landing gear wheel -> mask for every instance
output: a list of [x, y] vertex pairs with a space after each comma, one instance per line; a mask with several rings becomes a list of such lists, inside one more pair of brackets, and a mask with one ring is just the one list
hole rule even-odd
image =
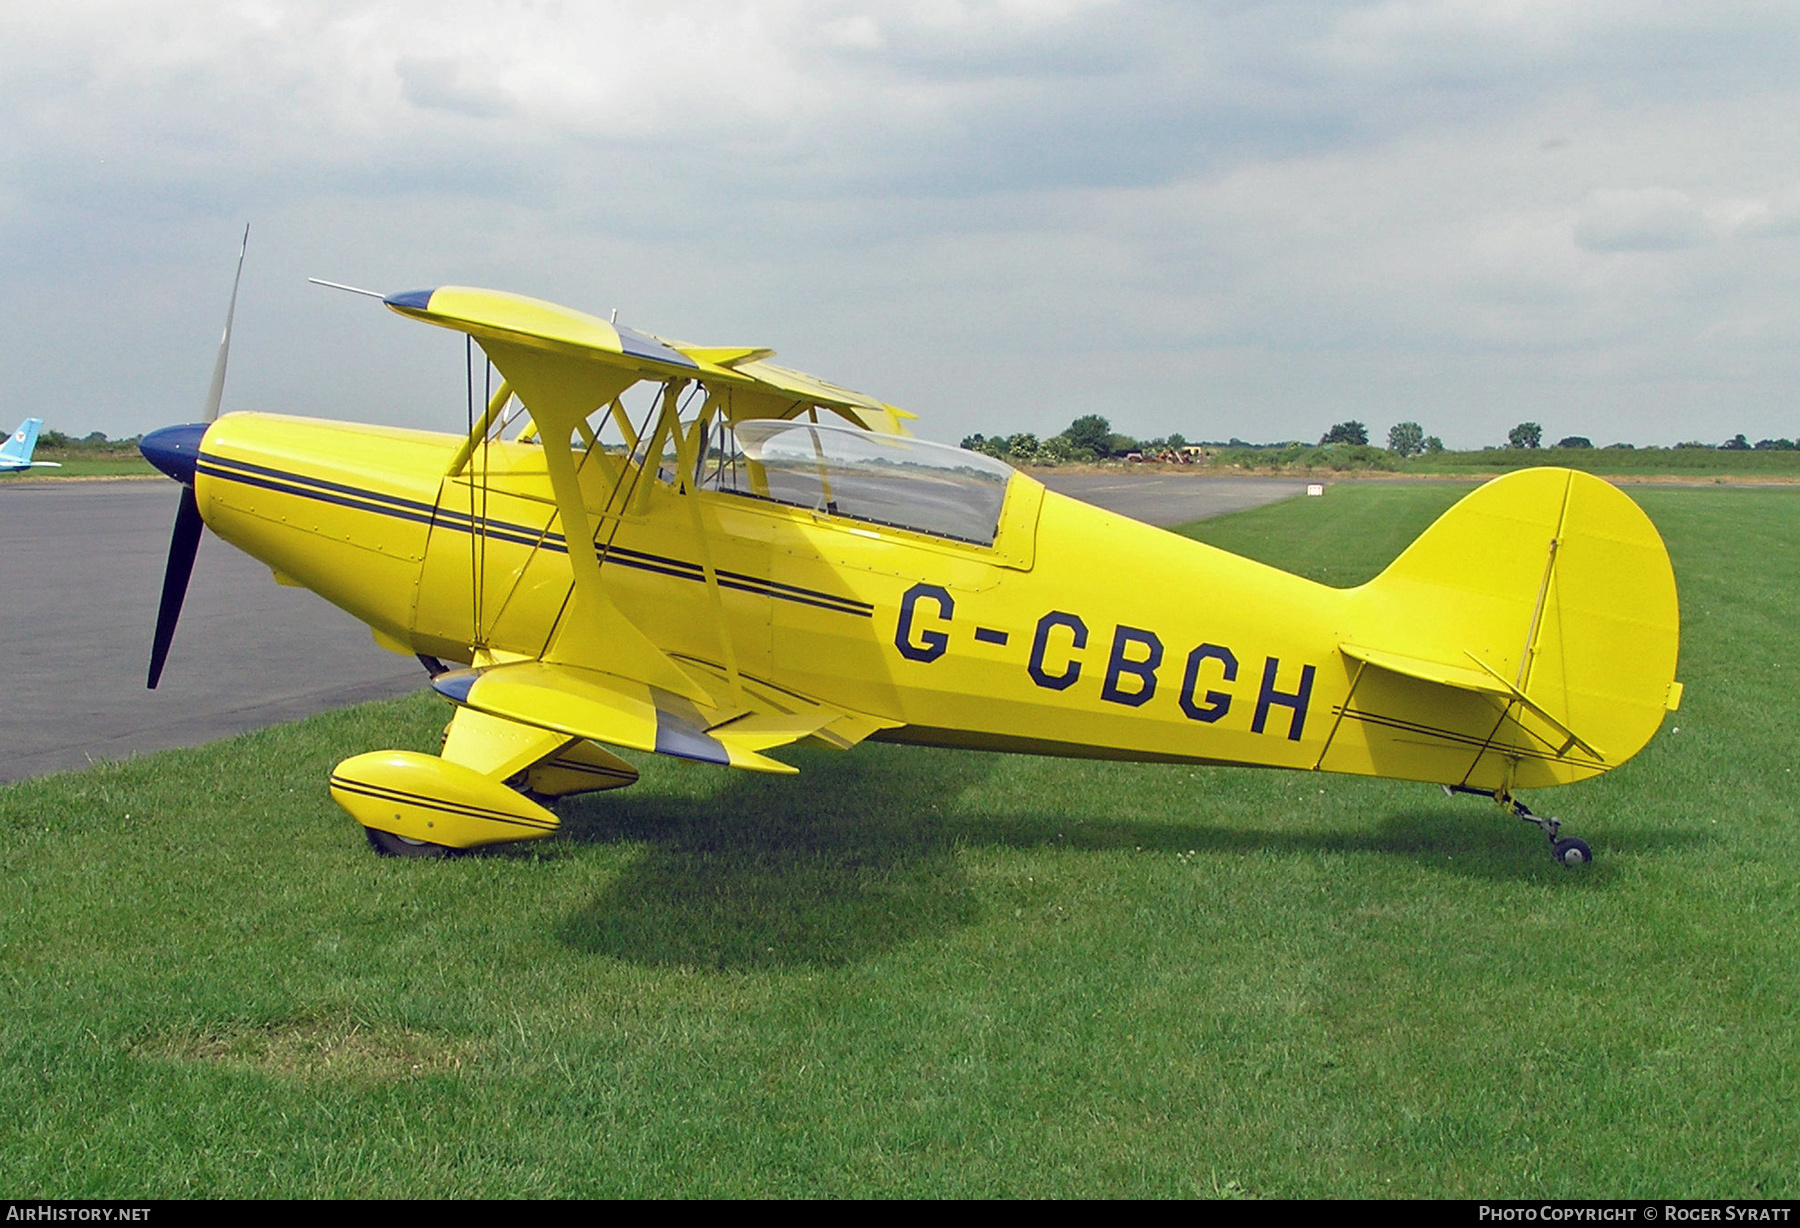
[[1555, 860], [1566, 866], [1577, 866], [1592, 863], [1593, 857], [1590, 847], [1581, 840], [1573, 838], [1556, 839], [1552, 845], [1552, 855]]
[[395, 857], [440, 859], [450, 856], [455, 851], [447, 846], [413, 839], [385, 831], [366, 827], [365, 832], [371, 846], [381, 855]]

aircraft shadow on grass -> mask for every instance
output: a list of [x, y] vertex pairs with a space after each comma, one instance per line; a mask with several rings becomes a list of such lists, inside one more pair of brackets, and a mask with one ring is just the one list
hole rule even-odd
[[[1572, 875], [1542, 857], [1538, 831], [1468, 799], [1412, 806], [1383, 816], [1365, 831], [1289, 831], [1208, 823], [1205, 796], [1196, 797], [1186, 818], [1165, 821], [1092, 817], [1073, 808], [985, 814], [955, 800], [988, 781], [1000, 761], [978, 753], [937, 753], [923, 772], [918, 758], [871, 749], [855, 756], [803, 751], [790, 756], [805, 772], [805, 792], [782, 779], [736, 773], [719, 776], [722, 787], [709, 797], [622, 792], [576, 799], [561, 807], [564, 839], [574, 844], [641, 843], [645, 851], [561, 927], [560, 938], [577, 949], [649, 965], [730, 968], [847, 965], [976, 923], [992, 906], [969, 878], [957, 853], [966, 848], [1129, 850], [1150, 855], [1378, 853], [1461, 877], [1489, 881], [1548, 882], [1576, 890], [1607, 889], [1613, 874]], [[1619, 852], [1653, 852], [1706, 840], [1699, 833], [1625, 830], [1608, 837]], [[545, 846], [522, 846], [521, 855], [543, 855]]]

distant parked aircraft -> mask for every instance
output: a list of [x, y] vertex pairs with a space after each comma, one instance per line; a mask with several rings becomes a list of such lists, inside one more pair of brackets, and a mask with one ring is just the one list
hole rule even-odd
[[19, 427], [0, 447], [0, 473], [19, 472], [34, 467], [62, 467], [56, 462], [35, 461], [31, 459], [43, 419], [27, 417]]

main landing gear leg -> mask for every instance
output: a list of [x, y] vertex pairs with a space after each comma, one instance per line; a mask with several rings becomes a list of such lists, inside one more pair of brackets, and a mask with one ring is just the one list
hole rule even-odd
[[1521, 820], [1537, 825], [1544, 833], [1549, 844], [1552, 858], [1561, 864], [1572, 867], [1589, 864], [1593, 859], [1592, 851], [1584, 841], [1574, 838], [1560, 838], [1561, 819], [1534, 814], [1524, 802], [1506, 792], [1491, 794], [1486, 791], [1462, 786], [1443, 786], [1446, 795], [1462, 793], [1491, 797]]

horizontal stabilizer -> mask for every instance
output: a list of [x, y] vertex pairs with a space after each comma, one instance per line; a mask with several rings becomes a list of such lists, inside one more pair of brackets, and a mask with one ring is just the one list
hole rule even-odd
[[1495, 696], [1521, 704], [1549, 724], [1565, 737], [1567, 745], [1577, 746], [1601, 762], [1606, 762], [1603, 754], [1522, 691], [1488, 667], [1474, 653], [1464, 653], [1474, 666], [1462, 666], [1346, 644], [1339, 648], [1345, 656], [1400, 675], [1460, 690]]
[[1459, 689], [1499, 695], [1510, 694], [1511, 689], [1488, 672], [1473, 667], [1454, 665], [1386, 651], [1345, 644], [1339, 648], [1345, 656], [1406, 676]]

